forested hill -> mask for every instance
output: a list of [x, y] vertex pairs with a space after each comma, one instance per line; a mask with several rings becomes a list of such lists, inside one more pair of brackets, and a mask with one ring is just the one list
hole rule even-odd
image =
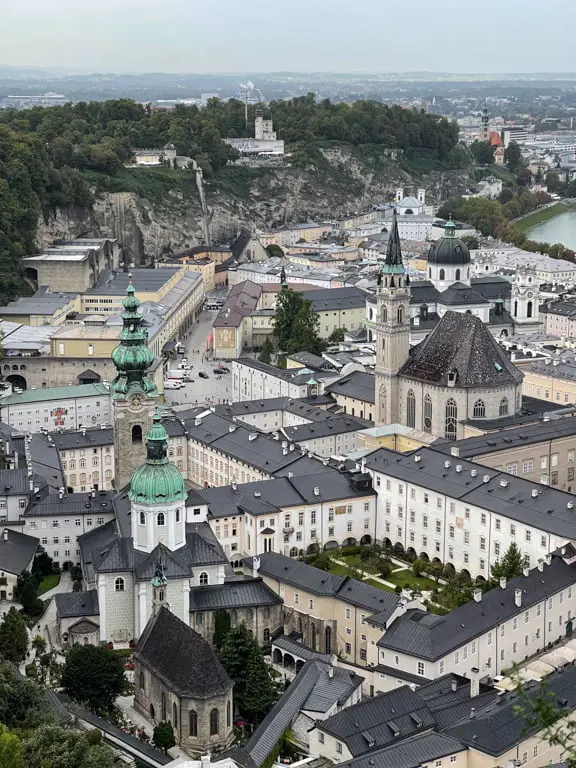
[[[86, 209], [92, 205], [95, 172], [113, 178], [132, 157], [134, 149], [160, 147], [173, 142], [179, 155], [191, 156], [200, 164], [208, 178], [217, 176], [236, 154], [221, 138], [244, 136], [244, 104], [236, 99], [224, 103], [214, 99], [204, 108], [178, 106], [173, 110], [161, 112], [124, 99], [17, 111], [0, 111], [0, 303], [17, 296], [21, 287], [20, 258], [32, 250], [39, 216], [49, 217], [54, 210], [72, 204]], [[279, 136], [301, 157], [307, 147], [318, 141], [338, 141], [357, 146], [370, 145], [402, 149], [405, 153], [427, 151], [439, 165], [453, 167], [458, 164], [456, 147], [458, 135], [457, 125], [435, 115], [367, 101], [359, 101], [353, 104], [333, 104], [326, 100], [318, 103], [312, 94], [292, 100], [271, 102], [267, 107], [267, 115], [273, 119]], [[249, 126], [253, 126], [255, 108], [250, 107]]]

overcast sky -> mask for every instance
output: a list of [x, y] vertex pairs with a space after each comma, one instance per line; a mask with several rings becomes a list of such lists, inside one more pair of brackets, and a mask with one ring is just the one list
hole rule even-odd
[[571, 36], [576, 24], [576, 0], [394, 0], [187, 0], [0, 0], [0, 65], [62, 67], [76, 71], [171, 72], [263, 72], [272, 71], [395, 72], [416, 71], [479, 72], [555, 72], [576, 70]]

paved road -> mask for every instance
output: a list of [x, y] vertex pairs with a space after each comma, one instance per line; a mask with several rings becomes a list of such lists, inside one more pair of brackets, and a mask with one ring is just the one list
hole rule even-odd
[[[176, 410], [189, 407], [198, 404], [215, 404], [225, 401], [230, 397], [231, 379], [231, 373], [218, 379], [212, 369], [218, 364], [207, 359], [206, 345], [212, 328], [212, 324], [217, 314], [215, 311], [201, 313], [198, 323], [192, 327], [187, 338], [182, 340], [186, 348], [186, 356], [192, 368], [191, 375], [194, 381], [186, 384], [185, 388], [177, 390], [166, 390], [165, 397], [167, 403], [176, 406]], [[209, 378], [204, 380], [197, 375], [199, 371], [205, 372]], [[174, 360], [174, 368], [178, 361]]]

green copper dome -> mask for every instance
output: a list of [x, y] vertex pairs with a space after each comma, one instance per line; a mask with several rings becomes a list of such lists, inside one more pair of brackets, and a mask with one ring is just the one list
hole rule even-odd
[[146, 376], [146, 372], [154, 360], [154, 355], [147, 345], [148, 337], [147, 331], [142, 322], [142, 317], [138, 310], [140, 303], [135, 294], [134, 286], [130, 280], [127, 290], [127, 294], [123, 302], [124, 310], [122, 314], [123, 328], [120, 334], [120, 344], [112, 351], [112, 359], [117, 370], [117, 375], [113, 382], [112, 386], [115, 397], [125, 397], [132, 391], [140, 391], [153, 397], [157, 394], [156, 388], [152, 380]]
[[132, 502], [152, 505], [186, 500], [187, 492], [182, 474], [173, 463], [168, 460], [167, 453], [167, 447], [168, 435], [160, 420], [160, 416], [157, 412], [153, 419], [153, 423], [145, 435], [145, 439], [147, 443], [147, 458], [145, 464], [136, 469], [131, 480], [129, 498]]

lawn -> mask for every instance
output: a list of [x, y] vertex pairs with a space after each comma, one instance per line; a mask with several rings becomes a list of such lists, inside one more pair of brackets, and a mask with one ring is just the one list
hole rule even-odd
[[57, 586], [60, 581], [60, 574], [50, 574], [42, 579], [39, 586], [38, 590], [38, 594], [41, 595]]
[[341, 576], [347, 576], [349, 573], [347, 567], [339, 564], [331, 563], [330, 568], [330, 573]]
[[360, 555], [347, 555], [337, 558], [345, 562], [350, 566], [354, 566], [359, 568], [363, 571], [369, 573], [373, 573], [378, 574], [379, 570], [377, 566], [369, 561], [362, 561]]
[[559, 215], [574, 209], [571, 205], [564, 203], [558, 203], [558, 204], [542, 209], [536, 211], [514, 222], [515, 228], [524, 233], [534, 227]]
[[373, 579], [369, 578], [365, 579], [364, 578], [364, 582], [369, 585], [389, 592], [393, 592], [395, 591], [391, 588]]
[[404, 586], [405, 584], [409, 584], [412, 589], [429, 590], [434, 590], [437, 586], [436, 582], [423, 576], [414, 576], [410, 570], [405, 569], [390, 574], [385, 580], [396, 585]]

